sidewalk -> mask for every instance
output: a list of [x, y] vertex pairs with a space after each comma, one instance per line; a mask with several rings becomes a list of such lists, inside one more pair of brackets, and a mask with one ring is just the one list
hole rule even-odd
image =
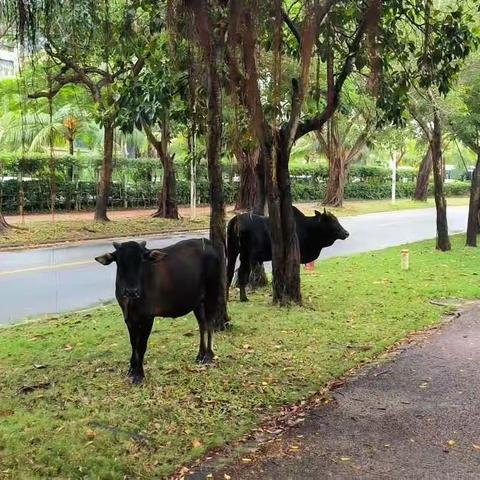
[[[252, 479], [300, 480], [315, 479], [476, 479], [480, 478], [480, 303], [468, 305], [455, 320], [442, 328], [422, 335], [412, 344], [402, 347], [391, 361], [369, 367], [343, 386], [333, 391], [333, 401], [325, 406], [309, 411], [301, 425], [290, 430], [278, 440], [252, 454], [243, 454], [247, 459], [212, 473], [215, 480], [227, 478], [247, 480]], [[203, 469], [188, 478], [197, 480], [212, 472], [206, 463]]]

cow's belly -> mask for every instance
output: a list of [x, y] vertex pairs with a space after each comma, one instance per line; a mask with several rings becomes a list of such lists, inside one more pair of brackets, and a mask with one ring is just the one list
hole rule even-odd
[[188, 298], [184, 296], [175, 298], [170, 297], [167, 301], [163, 300], [154, 310], [154, 314], [156, 317], [175, 318], [181, 317], [191, 312], [200, 305], [203, 299], [202, 294], [197, 294]]

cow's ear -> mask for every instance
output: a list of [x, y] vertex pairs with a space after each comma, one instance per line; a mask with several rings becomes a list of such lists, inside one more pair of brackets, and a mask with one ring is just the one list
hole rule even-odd
[[142, 248], [145, 248], [146, 246], [146, 241], [140, 241], [139, 244]]
[[147, 259], [153, 262], [158, 262], [164, 259], [167, 255], [167, 254], [161, 251], [157, 250], [151, 250], [150, 252], [149, 250], [146, 256]]
[[118, 250], [119, 249], [121, 245], [119, 243], [115, 242], [113, 242], [113, 247], [116, 249], [114, 250]]
[[106, 254], [96, 257], [95, 256], [95, 261], [103, 265], [108, 265], [115, 261], [115, 255], [112, 253], [106, 253]]
[[321, 213], [319, 211], [315, 210], [314, 211], [316, 217], [322, 216], [321, 215]]

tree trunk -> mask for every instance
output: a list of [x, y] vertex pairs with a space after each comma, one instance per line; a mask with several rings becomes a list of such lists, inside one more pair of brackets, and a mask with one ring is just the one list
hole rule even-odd
[[100, 181], [99, 182], [94, 217], [95, 221], [109, 221], [107, 214], [108, 202], [109, 197], [112, 174], [113, 145], [114, 141], [114, 128], [112, 123], [110, 122], [104, 124], [104, 145], [103, 162]]
[[162, 189], [159, 196], [159, 205], [157, 211], [151, 216], [158, 218], [178, 219], [178, 208], [176, 198], [176, 179], [174, 165], [172, 157], [167, 153], [166, 157], [162, 160], [163, 170], [163, 174]]
[[344, 198], [346, 179], [346, 167], [343, 158], [339, 155], [334, 155], [336, 156], [329, 160], [329, 172], [325, 197], [321, 204], [333, 207], [342, 207]]
[[212, 32], [210, 43], [205, 49], [207, 64], [207, 90], [208, 94], [207, 137], [207, 156], [210, 197], [211, 216], [210, 221], [210, 238], [221, 260], [220, 288], [218, 297], [216, 329], [221, 330], [226, 329], [229, 323], [227, 308], [226, 275], [226, 262], [225, 258], [226, 244], [225, 204], [224, 199], [222, 167], [220, 162], [222, 135], [222, 108], [221, 87], [219, 75], [221, 68], [221, 60], [223, 56], [223, 36], [220, 38]]
[[282, 138], [278, 132], [279, 141], [277, 145], [273, 145], [269, 152], [265, 152], [265, 175], [267, 187], [268, 206], [269, 212], [272, 249], [272, 271], [273, 303], [284, 306], [294, 303], [301, 303], [300, 272], [300, 253], [293, 212], [290, 179], [288, 167], [289, 151], [284, 147]]
[[4, 216], [2, 212], [0, 212], [0, 234], [5, 234], [10, 227], [6, 221]]
[[170, 141], [169, 120], [167, 112], [160, 123], [161, 129], [161, 141], [157, 140], [149, 126], [145, 124], [143, 126], [145, 132], [150, 143], [155, 149], [162, 163], [163, 171], [162, 189], [159, 195], [158, 209], [151, 217], [160, 218], [178, 219], [178, 209], [176, 197], [176, 178], [174, 164], [174, 155], [170, 157], [169, 150]]
[[255, 169], [256, 192], [255, 201], [253, 208], [253, 213], [257, 215], [265, 215], [265, 210], [267, 199], [265, 177], [265, 170], [264, 161], [261, 149], [259, 149], [258, 157]]
[[240, 170], [240, 183], [239, 190], [235, 207], [235, 210], [244, 210], [253, 211], [255, 206], [257, 185], [256, 172], [256, 168], [259, 154], [258, 150], [253, 151], [244, 150], [240, 147], [235, 149], [235, 154]]
[[68, 139], [69, 149], [69, 153], [72, 157], [74, 154], [74, 139], [70, 137]]
[[466, 238], [466, 245], [472, 247], [477, 247], [477, 236], [479, 229], [480, 198], [480, 150], [477, 150], [477, 160], [475, 168], [472, 175], [470, 197], [467, 231]]
[[443, 188], [444, 179], [443, 176], [443, 165], [441, 141], [441, 131], [440, 120], [435, 106], [434, 108], [434, 121], [433, 132], [431, 142], [431, 147], [434, 178], [434, 190], [437, 218], [436, 217], [437, 231], [437, 239], [436, 248], [442, 251], [447, 251], [451, 250], [451, 246], [448, 233], [447, 206]]
[[432, 155], [430, 146], [429, 145], [422, 161], [417, 175], [415, 193], [414, 191], [413, 199], [419, 201], [427, 201], [428, 193], [429, 178], [432, 171], [433, 164], [432, 159]]

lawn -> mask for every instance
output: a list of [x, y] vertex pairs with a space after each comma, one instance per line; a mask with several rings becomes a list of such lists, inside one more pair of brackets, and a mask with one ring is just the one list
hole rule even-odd
[[157, 478], [166, 476], [211, 448], [220, 446], [241, 436], [252, 429], [281, 406], [310, 396], [328, 381], [373, 358], [410, 332], [422, 329], [439, 321], [445, 309], [429, 303], [429, 299], [458, 298], [479, 298], [480, 250], [463, 248], [464, 237], [454, 237], [452, 253], [435, 252], [433, 240], [410, 245], [411, 271], [400, 271], [400, 247], [362, 255], [327, 260], [317, 263], [316, 270], [302, 274], [304, 306], [285, 309], [271, 307], [268, 289], [252, 294], [249, 304], [230, 303], [234, 329], [216, 336], [215, 343], [218, 358], [214, 367], [201, 369], [193, 364], [197, 345], [197, 328], [192, 316], [176, 320], [157, 320], [146, 357], [146, 384], [142, 387], [133, 387], [125, 377], [130, 343], [117, 305], [0, 329], [0, 477], [16, 479], [53, 478]]
[[208, 228], [208, 217], [200, 217], [194, 220], [186, 219], [179, 220], [159, 219], [146, 217], [118, 219], [108, 222], [95, 222], [91, 220], [63, 220], [59, 220], [54, 223], [50, 221], [36, 221], [28, 222], [20, 228], [10, 230], [6, 235], [0, 236], [0, 248], [19, 246], [25, 247], [69, 241], [75, 241], [138, 235], [188, 231]]
[[[118, 218], [106, 223], [100, 223], [84, 219], [84, 212], [81, 219], [75, 220], [70, 219], [75, 214], [69, 214], [70, 220], [62, 220], [62, 214], [58, 214], [55, 224], [48, 220], [37, 220], [35, 215], [26, 218], [25, 224], [19, 229], [13, 229], [6, 235], [0, 236], [0, 248], [35, 246], [60, 242], [152, 234], [204, 229], [208, 228], [208, 217], [203, 210], [195, 220], [188, 219], [188, 209], [183, 208], [181, 213], [185, 218], [179, 221], [152, 218], [146, 214], [132, 218]], [[434, 207], [434, 202], [432, 198], [425, 202], [418, 202], [407, 199], [400, 199], [394, 205], [388, 200], [346, 201], [343, 208], [328, 209], [340, 216], [348, 216], [379, 212], [404, 210]], [[309, 202], [296, 204], [307, 214], [313, 214], [313, 209], [321, 209], [318, 203]], [[463, 206], [468, 205], [468, 197], [454, 197], [448, 199], [448, 204], [452, 206]], [[233, 213], [233, 207], [229, 207], [227, 217], [231, 217]]]

